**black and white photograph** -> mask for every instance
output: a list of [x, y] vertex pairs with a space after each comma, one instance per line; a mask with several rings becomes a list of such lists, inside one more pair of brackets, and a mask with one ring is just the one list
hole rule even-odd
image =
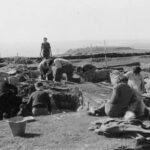
[[0, 150], [150, 150], [150, 0], [0, 0]]

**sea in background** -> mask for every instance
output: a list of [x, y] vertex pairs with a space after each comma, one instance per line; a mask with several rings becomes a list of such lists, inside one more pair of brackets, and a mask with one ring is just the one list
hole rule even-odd
[[[16, 42], [12, 43], [8, 42], [0, 42], [0, 57], [13, 57], [19, 55], [19, 56], [30, 57], [39, 57], [40, 51], [41, 42]], [[52, 41], [50, 42], [52, 50], [53, 55], [57, 55], [65, 53], [67, 50], [72, 49], [83, 48], [87, 47], [104, 46], [104, 40], [85, 40], [81, 41], [58, 41], [60, 42]], [[106, 46], [120, 46], [131, 47], [137, 49], [141, 49], [142, 52], [142, 49], [147, 49], [147, 51], [150, 51], [150, 39], [135, 39], [133, 40], [105, 40]]]

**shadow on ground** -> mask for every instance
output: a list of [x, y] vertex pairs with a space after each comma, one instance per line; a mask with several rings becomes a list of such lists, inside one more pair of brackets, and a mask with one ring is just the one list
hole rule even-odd
[[31, 138], [40, 137], [42, 135], [38, 133], [26, 133], [22, 136], [20, 137], [25, 138]]

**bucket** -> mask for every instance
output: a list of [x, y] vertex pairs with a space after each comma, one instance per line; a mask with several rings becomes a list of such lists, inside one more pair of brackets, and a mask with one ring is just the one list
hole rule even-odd
[[25, 134], [26, 122], [23, 117], [19, 117], [21, 116], [17, 117], [14, 117], [9, 119], [8, 122], [13, 135], [14, 136], [23, 136]]

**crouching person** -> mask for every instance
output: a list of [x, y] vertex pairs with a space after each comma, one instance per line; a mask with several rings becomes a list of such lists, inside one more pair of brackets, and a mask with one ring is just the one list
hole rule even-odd
[[[128, 81], [127, 77], [123, 76], [122, 78], [121, 76], [119, 83], [114, 87], [112, 95], [110, 101], [109, 100], [105, 106], [105, 111], [106, 115], [110, 116], [111, 117], [123, 117], [128, 110], [128, 109], [131, 105], [135, 103], [136, 105], [136, 101], [134, 92], [127, 83], [128, 83]], [[136, 106], [135, 107], [136, 109]]]
[[43, 86], [44, 85], [40, 82], [39, 82], [35, 84], [35, 87], [36, 91], [32, 93], [29, 100], [27, 104], [27, 108], [32, 111], [32, 115], [36, 116], [43, 115], [47, 115], [51, 113], [51, 107], [50, 98], [48, 94], [48, 93], [45, 92]]
[[67, 77], [68, 82], [69, 81], [72, 81], [73, 80], [72, 75], [73, 77], [74, 68], [71, 62], [65, 59], [60, 58], [56, 58], [54, 61], [55, 69], [56, 67], [55, 74], [55, 81], [60, 82], [62, 77], [63, 73], [66, 73]]
[[0, 120], [2, 120], [4, 118], [8, 118], [16, 116], [19, 110], [19, 107], [22, 101], [20, 97], [17, 96], [18, 91], [16, 86], [13, 86], [15, 85], [9, 83], [7, 79], [6, 81], [1, 82], [0, 85]]
[[40, 71], [41, 75], [41, 79], [46, 80], [53, 80], [53, 75], [52, 68], [53, 60], [51, 59], [44, 59], [39, 65], [38, 67]]

